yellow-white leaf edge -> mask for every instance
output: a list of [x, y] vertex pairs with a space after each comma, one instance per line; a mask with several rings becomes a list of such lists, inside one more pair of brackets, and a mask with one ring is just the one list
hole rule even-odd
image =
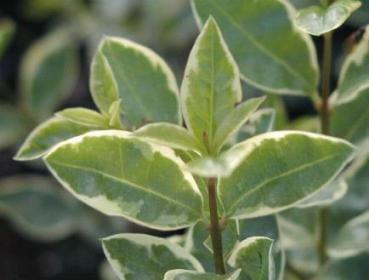
[[[137, 244], [137, 247], [141, 247], [153, 245], [160, 245], [164, 246], [170, 250], [175, 256], [181, 259], [185, 259], [189, 261], [198, 272], [204, 272], [204, 269], [198, 260], [189, 253], [183, 248], [176, 244], [169, 241], [165, 239], [144, 234], [139, 234], [126, 233], [122, 234], [118, 234], [102, 239], [103, 249], [104, 253], [117, 276], [121, 279], [125, 279], [124, 275], [120, 269], [120, 265], [118, 261], [117, 261], [112, 258], [104, 244], [104, 241], [107, 241], [111, 239], [124, 239]], [[133, 254], [135, 252], [129, 252]]]
[[[176, 98], [178, 102], [177, 103], [178, 120], [181, 120], [181, 114], [179, 98], [179, 89], [174, 73], [164, 59], [162, 58], [156, 53], [150, 49], [131, 40], [125, 38], [110, 36], [104, 36], [103, 40], [100, 43], [96, 52], [102, 54], [101, 50], [103, 46], [107, 41], [111, 41], [120, 44], [125, 48], [131, 49], [135, 52], [146, 57], [149, 62], [156, 68], [163, 72], [167, 78], [167, 83], [168, 87], [173, 94]], [[110, 66], [104, 55], [101, 56], [108, 67], [108, 70], [112, 73], [111, 67]], [[90, 88], [91, 88], [97, 85], [90, 78]], [[114, 76], [113, 78], [114, 84], [115, 89], [118, 89], [117, 83]]]
[[[310, 35], [300, 31], [298, 27], [293, 24], [297, 12], [295, 8], [291, 4], [284, 0], [275, 0], [282, 4], [285, 8], [288, 14], [289, 18], [291, 22], [291, 27], [295, 33], [297, 33], [306, 44], [309, 52], [309, 59], [312, 69], [317, 72], [316, 79], [316, 84], [318, 83], [318, 79], [320, 71], [318, 65], [317, 57], [317, 53], [312, 39]], [[262, 90], [279, 94], [284, 94], [288, 93], [290, 95], [301, 95], [301, 92], [297, 92], [289, 88], [282, 88], [277, 90], [273, 88], [268, 87], [251, 80], [240, 72], [240, 76], [242, 80], [251, 85]], [[198, 28], [201, 29], [203, 25], [203, 23], [198, 14], [193, 0], [191, 0], [191, 8], [193, 12]], [[310, 93], [316, 95], [317, 93]]]
[[[122, 217], [137, 224], [159, 230], [171, 230], [184, 228], [186, 226], [180, 226], [176, 228], [171, 227], [169, 228], [150, 225], [138, 220], [122, 214], [118, 205], [112, 201], [101, 195], [93, 198], [87, 196], [81, 195], [74, 191], [70, 185], [58, 176], [58, 175], [47, 162], [48, 156], [61, 147], [65, 145], [73, 144], [77, 144], [83, 141], [83, 139], [90, 137], [110, 136], [125, 139], [140, 139], [133, 136], [131, 132], [119, 130], [99, 130], [85, 133], [85, 134], [71, 138], [56, 145], [43, 157], [43, 160], [49, 170], [52, 174], [61, 184], [68, 191], [79, 200], [91, 207], [104, 214], [110, 216], [115, 216]], [[174, 151], [169, 148], [151, 143], [146, 142], [154, 151], [158, 152], [163, 156], [171, 160], [182, 170], [184, 178], [189, 184], [194, 192], [200, 197], [203, 202], [203, 198], [194, 178], [189, 172], [185, 170], [185, 165], [181, 158], [175, 155]], [[96, 205], [97, 205], [105, 210], [98, 209]]]

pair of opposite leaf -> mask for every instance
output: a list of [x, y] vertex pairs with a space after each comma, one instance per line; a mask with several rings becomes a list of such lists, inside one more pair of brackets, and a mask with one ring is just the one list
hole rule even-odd
[[[174, 148], [194, 150], [206, 157], [209, 147], [215, 147], [213, 151], [218, 152], [225, 140], [219, 142], [220, 146], [214, 146], [214, 139], [216, 139], [217, 131], [225, 132], [219, 139], [227, 139], [240, 127], [250, 114], [262, 100], [252, 100], [243, 104], [235, 109], [233, 104], [239, 101], [240, 92], [238, 71], [214, 21], [209, 20], [192, 51], [186, 73], [183, 89], [188, 92], [182, 95], [185, 118], [192, 134], [181, 127], [163, 123], [150, 125], [133, 133], [143, 138], [149, 138]], [[319, 144], [314, 142], [314, 138], [309, 135], [297, 135], [300, 133], [271, 133], [238, 145], [218, 157], [198, 159], [188, 165], [190, 170], [197, 174], [209, 177], [223, 175], [228, 175], [247, 157], [261, 159], [261, 163], [269, 160], [268, 157], [281, 158], [282, 162], [292, 155], [281, 154], [275, 149], [275, 154], [271, 155], [272, 149], [276, 142], [285, 143], [287, 148], [291, 141], [300, 141], [312, 145], [312, 150], [316, 149], [320, 156], [325, 154], [320, 145], [329, 140], [322, 137]], [[268, 205], [274, 208], [266, 213], [281, 209], [303, 198], [306, 194], [306, 189], [287, 198], [281, 203], [266, 199], [261, 203], [254, 199], [262, 194], [264, 188], [268, 189], [276, 181], [283, 179], [281, 169], [277, 174], [271, 167], [269, 173], [265, 173], [259, 180], [247, 185], [250, 191], [257, 186], [253, 192], [246, 192], [246, 188], [240, 191], [246, 194], [233, 201], [232, 188], [238, 189], [232, 179], [225, 179], [220, 182], [220, 195], [225, 201], [230, 210], [227, 214], [232, 216], [239, 206], [251, 200], [247, 209], [243, 209], [241, 217], [252, 215], [260, 215]], [[87, 138], [99, 138], [115, 136], [117, 143], [127, 137], [127, 145], [135, 146], [137, 141], [125, 134], [107, 132], [105, 133], [92, 133], [80, 140], [86, 143], [99, 141]], [[327, 156], [319, 161], [314, 161], [317, 157], [313, 154], [311, 159], [302, 159], [302, 163], [310, 161], [308, 166], [302, 165], [301, 170], [308, 169], [320, 163], [325, 164], [340, 158], [327, 152]], [[329, 179], [333, 170], [339, 169], [343, 162], [337, 161], [338, 163], [327, 168], [327, 178], [312, 180], [310, 193]], [[238, 168], [247, 173], [253, 167], [245, 163]], [[53, 153], [48, 156], [50, 162], [52, 155], [56, 156], [56, 150], [68, 149], [66, 144], [64, 148], [54, 149]], [[293, 172], [292, 167], [285, 164], [284, 168], [293, 174], [299, 171], [299, 169]], [[218, 68], [225, 69], [228, 65], [227, 75], [222, 76]], [[217, 65], [209, 58], [208, 53], [216, 56]], [[108, 49], [117, 48], [117, 40], [115, 39]], [[199, 94], [196, 83], [202, 88], [203, 96]], [[264, 149], [269, 149], [269, 156], [262, 155]], [[301, 143], [296, 146], [296, 153], [300, 153]], [[111, 172], [104, 169], [108, 166], [102, 166], [101, 172]], [[202, 131], [208, 135], [205, 143]], [[146, 218], [141, 217], [141, 221], [152, 222]], [[242, 172], [236, 180], [242, 181]], [[204, 110], [204, 115], [198, 113], [200, 109]], [[222, 96], [220, 89], [227, 90]], [[222, 81], [221, 85], [216, 84], [218, 79]], [[181, 176], [188, 177], [186, 171], [181, 171], [185, 174]], [[227, 99], [234, 100], [227, 105]], [[169, 155], [168, 150], [161, 154]], [[337, 146], [346, 144], [337, 142]], [[348, 153], [351, 148], [345, 146]], [[227, 190], [226, 186], [234, 184]], [[154, 151], [158, 148], [147, 148]], [[125, 92], [118, 87], [120, 93]], [[256, 214], [256, 208], [261, 213]], [[216, 80], [215, 74], [220, 75]], [[131, 53], [137, 51], [129, 49]], [[103, 66], [108, 69], [109, 64]], [[196, 186], [189, 188], [196, 190]], [[176, 168], [182, 169], [178, 164]], [[200, 66], [194, 69], [194, 65]], [[115, 214], [121, 214], [119, 210]], [[177, 226], [181, 227], [181, 221]], [[163, 226], [157, 223], [157, 227]], [[196, 184], [189, 182], [192, 186]], [[342, 158], [346, 158], [346, 153]], [[127, 216], [127, 212], [122, 215]], [[135, 220], [138, 215], [134, 215]], [[226, 125], [222, 125], [225, 121]]]
[[[133, 133], [121, 131], [102, 131], [90, 132], [63, 142], [52, 148], [43, 150], [39, 155], [46, 154], [45, 161], [51, 171], [67, 189], [83, 202], [109, 215], [122, 216], [150, 227], [162, 229], [173, 229], [186, 227], [203, 218], [202, 205], [204, 200], [194, 179], [188, 170], [200, 170], [193, 173], [211, 177], [222, 175], [229, 175], [219, 181], [219, 193], [226, 216], [233, 218], [257, 217], [277, 212], [290, 206], [316, 191], [342, 169], [352, 156], [353, 148], [346, 142], [336, 139], [307, 133], [291, 132], [279, 132], [264, 134], [241, 143], [220, 155], [221, 148], [260, 104], [262, 99], [252, 100], [234, 108], [241, 95], [237, 68], [214, 21], [210, 19], [204, 28], [191, 54], [182, 89], [182, 102], [185, 120], [189, 130], [167, 123], [149, 125]], [[130, 122], [138, 125], [149, 104], [139, 95], [134, 97], [136, 93], [149, 87], [134, 83], [118, 65], [112, 66], [104, 55], [102, 65], [104, 73], [118, 73], [119, 75], [99, 75], [106, 80], [93, 81], [94, 99], [101, 111], [109, 107], [103, 107], [105, 88], [112, 88], [112, 97], [119, 95], [124, 103], [127, 98], [141, 109], [125, 113]], [[124, 59], [131, 61], [138, 57], [153, 57], [147, 50], [122, 40], [112, 39], [106, 51], [118, 52], [122, 57], [127, 49], [133, 56]], [[177, 149], [197, 151], [198, 156], [213, 156], [196, 161], [195, 167], [186, 168], [183, 161], [169, 148], [151, 143], [153, 141]], [[151, 65], [151, 70], [157, 70], [155, 78], [163, 81], [163, 64], [156, 56]], [[151, 118], [165, 118], [161, 114], [163, 107], [159, 106], [159, 110], [149, 111]], [[77, 125], [76, 119], [65, 113], [63, 117]], [[36, 138], [37, 130], [32, 139], [27, 139], [28, 144]], [[111, 55], [113, 61], [118, 61], [116, 55]], [[142, 60], [133, 65], [142, 66]], [[168, 87], [168, 80], [164, 79]], [[174, 118], [178, 120], [177, 113]]]

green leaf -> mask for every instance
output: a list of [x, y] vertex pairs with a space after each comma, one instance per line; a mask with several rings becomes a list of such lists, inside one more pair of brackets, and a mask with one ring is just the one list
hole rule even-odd
[[368, 153], [361, 152], [356, 158], [349, 168], [344, 174], [349, 187], [349, 190], [345, 196], [330, 207], [330, 221], [332, 232], [336, 232], [347, 222], [369, 209], [369, 190], [368, 186], [369, 176], [369, 160]]
[[[209, 272], [215, 273], [214, 268], [214, 263], [212, 250], [209, 235], [209, 221], [202, 220], [190, 227], [186, 235], [185, 245], [184, 246], [187, 251], [193, 255], [196, 259], [200, 261], [206, 271]], [[226, 229], [222, 232], [223, 252], [224, 258], [227, 259], [237, 243], [239, 234], [237, 226], [237, 221], [229, 220]]]
[[113, 102], [109, 108], [108, 112], [109, 120], [109, 126], [113, 128], [120, 129], [124, 129], [124, 126], [122, 122], [121, 115], [121, 99], [117, 99], [119, 100]]
[[90, 85], [93, 98], [97, 106], [103, 113], [107, 113], [111, 104], [119, 98], [122, 100], [121, 107], [127, 122], [133, 127], [138, 127], [147, 122], [161, 122], [181, 123], [178, 98], [178, 89], [175, 78], [168, 66], [159, 56], [147, 48], [125, 39], [113, 37], [105, 37], [101, 42], [92, 64]]
[[252, 115], [248, 121], [248, 123], [242, 127], [234, 138], [232, 144], [238, 143], [257, 135], [268, 132], [272, 131], [274, 128], [276, 114], [274, 109], [268, 108], [259, 110]]
[[76, 50], [70, 40], [70, 35], [66, 32], [60, 31], [48, 35], [35, 43], [27, 51], [21, 64], [20, 77], [20, 87], [22, 94], [22, 101], [26, 107], [37, 119], [42, 120], [48, 117], [58, 105], [70, 95], [78, 77], [78, 62]]
[[220, 124], [215, 133], [214, 137], [214, 141], [212, 149], [218, 152], [224, 145], [241, 127], [250, 117], [252, 113], [256, 110], [265, 99], [263, 96], [259, 98], [254, 98], [247, 101], [239, 105], [228, 114]]
[[91, 128], [74, 123], [62, 118], [58, 117], [52, 117], [34, 129], [24, 142], [18, 151], [18, 152], [14, 158], [16, 160], [22, 161], [33, 160], [39, 158], [45, 154], [50, 149], [56, 144], [65, 140], [84, 133], [90, 130]]
[[341, 258], [345, 258], [354, 256], [364, 252], [369, 252], [368, 238], [369, 240], [369, 211], [367, 211], [349, 221], [340, 229], [330, 245], [329, 253], [332, 257]]
[[83, 108], [70, 108], [63, 110], [56, 113], [55, 115], [63, 118], [77, 124], [84, 126], [92, 127], [97, 128], [104, 128], [108, 127], [108, 124], [105, 117], [97, 112], [89, 109]]
[[206, 153], [201, 145], [196, 138], [194, 138], [188, 130], [180, 126], [167, 123], [156, 123], [152, 124], [149, 124], [135, 131], [133, 135], [146, 139], [155, 143], [168, 146], [172, 148], [187, 151], [195, 151], [201, 154]]
[[348, 186], [344, 180], [337, 180], [330, 183], [323, 187], [317, 192], [310, 196], [304, 199], [295, 206], [298, 208], [302, 208], [320, 206], [326, 206], [331, 204], [341, 199], [345, 195], [348, 190]]
[[22, 113], [18, 111], [15, 107], [3, 105], [0, 105], [0, 149], [8, 147], [18, 143], [27, 131], [28, 127], [27, 119], [23, 115]]
[[226, 211], [226, 215], [235, 218], [247, 218], [268, 215], [290, 207], [317, 191], [335, 177], [353, 157], [354, 147], [349, 143], [343, 140], [311, 133], [287, 131], [266, 133], [252, 138], [233, 147], [230, 151], [234, 150], [238, 151], [242, 161], [228, 178], [222, 178], [219, 185], [219, 194]]
[[289, 123], [288, 127], [292, 130], [300, 130], [310, 132], [318, 133], [320, 125], [318, 116], [303, 116], [296, 119]]
[[301, 10], [297, 14], [295, 22], [298, 27], [303, 31], [312, 35], [319, 36], [323, 34], [338, 28], [351, 16], [351, 14], [361, 6], [361, 2], [354, 0], [336, 0], [328, 7], [317, 6], [319, 5], [309, 7]]
[[5, 51], [15, 31], [15, 25], [13, 21], [9, 19], [1, 19], [0, 22], [0, 58], [1, 58]]
[[265, 280], [274, 279], [275, 275], [274, 266], [274, 261], [272, 257], [273, 240], [265, 237], [251, 237], [244, 240], [239, 244], [232, 253], [228, 261], [229, 265], [235, 268], [241, 268], [241, 272], [240, 279], [247, 280]]
[[193, 160], [187, 163], [187, 167], [190, 172], [196, 175], [209, 178], [212, 177], [229, 177], [234, 170], [243, 160], [243, 155], [247, 152], [243, 146], [234, 147], [222, 153], [218, 156], [214, 157], [201, 157]]
[[202, 200], [197, 186], [192, 176], [187, 172], [182, 170], [184, 163], [168, 148], [151, 144], [132, 136], [128, 132], [116, 130], [108, 131], [94, 131], [61, 143], [51, 150], [44, 159], [48, 167], [55, 177], [61, 182], [63, 186], [80, 200], [90, 206], [108, 215], [124, 217], [138, 223], [157, 229], [174, 229], [181, 228], [191, 225], [201, 218]]
[[363, 30], [363, 36], [360, 41], [355, 47], [353, 51], [349, 54], [345, 60], [340, 72], [338, 84], [334, 97], [337, 99], [335, 100], [331, 100], [338, 104], [353, 100], [359, 95], [361, 91], [369, 87], [369, 79], [367, 74], [369, 70], [369, 26]]
[[311, 39], [305, 34], [299, 32], [294, 26], [291, 19], [295, 16], [292, 7], [284, 1], [266, 0], [261, 1], [227, 0], [192, 0], [193, 8], [197, 21], [201, 26], [211, 14], [218, 23], [232, 54], [238, 64], [243, 79], [252, 85], [268, 91], [285, 94], [307, 95], [315, 93], [318, 81], [318, 69], [315, 51]]
[[47, 178], [34, 176], [24, 176], [20, 177], [9, 177], [0, 181], [0, 215], [9, 218], [21, 232], [37, 240], [46, 241], [58, 240], [67, 236], [77, 229], [78, 222], [75, 218], [76, 207], [75, 200], [72, 200], [57, 188], [56, 183]]
[[105, 280], [117, 280], [119, 279], [116, 275], [111, 266], [109, 265], [108, 261], [104, 261], [100, 266], [99, 271], [100, 278], [98, 279]]
[[194, 136], [206, 145], [208, 149], [213, 147], [214, 138], [217, 131], [224, 118], [230, 114], [236, 104], [241, 101], [242, 93], [238, 69], [224, 41], [221, 33], [215, 21], [210, 17], [197, 39], [189, 57], [181, 89], [182, 104], [186, 125]]
[[163, 280], [237, 280], [239, 276], [240, 272], [240, 270], [238, 270], [232, 273], [228, 273], [227, 275], [220, 275], [208, 273], [201, 273], [199, 272], [186, 270], [176, 269], [177, 270], [172, 270], [167, 272], [165, 275]]
[[312, 208], [298, 209], [293, 208], [282, 212], [277, 215], [281, 241], [283, 249], [285, 250], [287, 256], [287, 260], [290, 265], [301, 272], [311, 274], [316, 273], [319, 267], [319, 258], [316, 249], [316, 234], [319, 229], [319, 224], [317, 223], [319, 215], [319, 207], [310, 207]]
[[285, 260], [285, 256], [284, 249], [282, 248], [280, 232], [279, 231], [279, 224], [277, 223], [277, 219], [275, 215], [268, 215], [270, 216], [261, 217], [250, 219], [238, 220], [239, 235], [239, 239], [243, 240], [250, 237], [257, 236], [263, 236], [268, 238], [273, 239], [273, 257], [275, 265], [275, 280], [284, 280]]
[[201, 272], [203, 271], [201, 264], [192, 256], [179, 246], [164, 239], [142, 234], [121, 234], [102, 239], [104, 252], [115, 272], [120, 279], [140, 280], [145, 279], [163, 279], [164, 275], [168, 270], [179, 269], [195, 270]]
[[90, 75], [90, 88], [93, 100], [96, 105], [103, 114], [108, 114], [111, 106], [115, 101], [119, 99], [119, 92], [118, 85], [113, 72], [109, 63], [107, 59], [102, 52], [98, 50], [93, 59], [91, 64]]
[[364, 254], [351, 258], [345, 258], [333, 259], [327, 263], [323, 269], [319, 273], [316, 279], [319, 280], [361, 280], [366, 279], [369, 274], [369, 265], [368, 267], [369, 259], [369, 254]]
[[345, 103], [339, 104], [335, 107], [332, 113], [331, 128], [331, 133], [335, 136], [345, 139], [356, 145], [364, 144], [369, 138], [369, 85], [368, 87], [358, 92], [355, 98]]

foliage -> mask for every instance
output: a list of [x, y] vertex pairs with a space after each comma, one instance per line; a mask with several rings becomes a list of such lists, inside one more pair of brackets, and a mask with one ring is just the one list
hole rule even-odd
[[[173, 72], [160, 56], [147, 48], [130, 40], [111, 36], [102, 39], [91, 63], [90, 91], [98, 111], [81, 108], [64, 109], [45, 121], [65, 92], [76, 73], [57, 73], [73, 60], [73, 49], [61, 50], [62, 44], [41, 53], [35, 46], [35, 59], [25, 63], [23, 85], [24, 110], [33, 116], [33, 121], [44, 120], [27, 138], [16, 155], [16, 160], [42, 159], [53, 176], [77, 199], [109, 216], [119, 216], [152, 229], [169, 230], [186, 229], [186, 233], [176, 241], [140, 234], [119, 234], [102, 239], [104, 252], [118, 279], [284, 279], [284, 272], [293, 279], [341, 279], [361, 279], [366, 276], [367, 248], [364, 244], [368, 237], [368, 145], [368, 31], [343, 64], [337, 88], [331, 96], [329, 86], [332, 31], [342, 25], [359, 5], [353, 0], [323, 1], [320, 6], [308, 7], [298, 12], [285, 1], [266, 0], [260, 1], [192, 0], [192, 11], [201, 30], [190, 53], [180, 88]], [[281, 113], [280, 107], [256, 110], [265, 102], [265, 98], [243, 98], [241, 80], [260, 90], [279, 95], [296, 95], [310, 99], [320, 114], [321, 133], [292, 130], [273, 131], [275, 116]], [[316, 51], [309, 34], [324, 36], [323, 71], [319, 75]], [[305, 130], [316, 130], [316, 118], [299, 120], [290, 126]], [[43, 86], [39, 76], [48, 71], [52, 80], [57, 77], [58, 83]], [[23, 198], [22, 192], [0, 199], [0, 208], [11, 201]], [[58, 65], [56, 72], [47, 70], [50, 65]], [[11, 123], [24, 123], [14, 116]], [[319, 79], [323, 83], [321, 95], [318, 87]], [[50, 87], [54, 96], [44, 94]]]

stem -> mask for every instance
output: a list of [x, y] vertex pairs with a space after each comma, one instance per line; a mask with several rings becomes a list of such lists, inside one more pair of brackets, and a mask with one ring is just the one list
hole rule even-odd
[[220, 226], [219, 225], [219, 220], [217, 206], [217, 178], [208, 178], [208, 194], [209, 200], [210, 220], [211, 224], [210, 225], [210, 232], [212, 244], [215, 269], [216, 273], [223, 275], [225, 274], [225, 269], [223, 255], [222, 239]]
[[329, 98], [330, 90], [331, 73], [332, 61], [332, 39], [333, 31], [328, 33], [324, 34], [324, 43], [323, 58], [322, 81], [322, 93], [321, 98], [322, 98], [320, 110], [320, 114], [321, 128], [322, 133], [327, 135], [329, 134], [330, 118]]
[[319, 261], [321, 265], [324, 265], [328, 258], [326, 251], [327, 231], [327, 225], [328, 209], [325, 207], [320, 210], [318, 218], [319, 227], [318, 228], [319, 232], [318, 236], [317, 249], [318, 249]]
[[[323, 66], [322, 73], [322, 88], [321, 101], [320, 112], [321, 132], [325, 135], [329, 135], [330, 131], [330, 114], [329, 101], [331, 76], [332, 62], [332, 43], [333, 31], [325, 34], [324, 35]], [[321, 208], [319, 215], [319, 221], [318, 219], [319, 226], [318, 228], [319, 232], [317, 242], [317, 247], [320, 263], [322, 265], [326, 262], [327, 258], [326, 248], [327, 228], [327, 217], [329, 213], [327, 208]], [[327, 1], [328, 5], [335, 1]]]

